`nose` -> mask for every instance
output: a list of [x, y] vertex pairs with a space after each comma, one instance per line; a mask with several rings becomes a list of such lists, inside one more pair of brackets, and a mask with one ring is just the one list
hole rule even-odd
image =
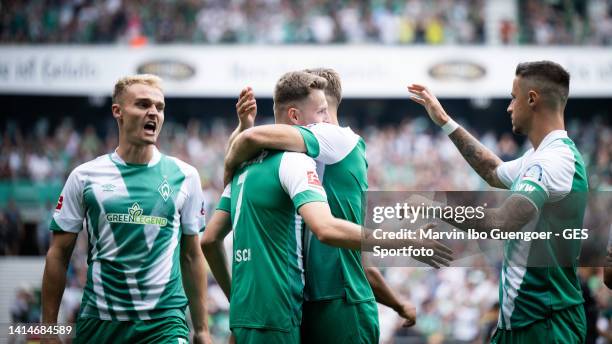
[[512, 114], [513, 110], [513, 106], [512, 101], [507, 108], [507, 112], [508, 114]]
[[147, 111], [147, 116], [152, 115], [150, 116], [155, 116], [159, 115], [159, 112], [156, 106], [152, 105]]

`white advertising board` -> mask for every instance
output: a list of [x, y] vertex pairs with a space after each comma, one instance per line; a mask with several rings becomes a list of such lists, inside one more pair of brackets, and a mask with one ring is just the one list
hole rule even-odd
[[253, 87], [258, 96], [271, 97], [276, 80], [285, 72], [310, 67], [331, 67], [337, 69], [343, 77], [344, 96], [361, 98], [406, 97], [406, 84], [415, 82], [426, 84], [440, 97], [455, 98], [509, 97], [515, 66], [520, 62], [547, 59], [562, 64], [572, 74], [570, 97], [612, 97], [612, 49], [601, 47], [443, 47], [395, 46], [206, 46], [176, 45], [135, 48], [114, 45], [110, 46], [0, 46], [0, 94], [28, 94], [109, 96], [116, 80], [125, 75], [146, 72], [157, 74], [163, 78], [166, 96], [191, 97], [236, 97], [241, 88], [248, 85]]

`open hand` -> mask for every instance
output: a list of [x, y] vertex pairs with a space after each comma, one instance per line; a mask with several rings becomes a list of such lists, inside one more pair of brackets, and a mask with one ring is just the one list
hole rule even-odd
[[239, 119], [240, 125], [243, 129], [247, 129], [253, 127], [255, 122], [255, 118], [257, 114], [257, 106], [253, 91], [251, 87], [245, 87], [241, 92], [237, 103], [236, 104], [236, 111]]
[[416, 84], [412, 84], [407, 87], [410, 94], [411, 92], [410, 99], [424, 106], [429, 116], [433, 121], [433, 122], [439, 126], [444, 125], [450, 118], [447, 114], [442, 106], [436, 97], [432, 94], [428, 88], [422, 85]]

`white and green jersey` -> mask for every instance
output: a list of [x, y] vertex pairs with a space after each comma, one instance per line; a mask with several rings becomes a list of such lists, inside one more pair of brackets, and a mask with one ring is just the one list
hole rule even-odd
[[50, 227], [51, 231], [61, 231], [77, 233], [85, 226], [89, 239], [87, 282], [84, 291], [80, 313], [80, 317], [125, 321], [152, 319], [174, 315], [183, 317], [187, 303], [181, 280], [179, 259], [181, 235], [197, 235], [205, 225], [204, 206], [199, 175], [195, 168], [175, 158], [163, 155], [156, 148], [149, 164], [130, 164], [123, 161], [117, 153], [101, 156], [79, 166], [72, 171], [63, 189]]
[[217, 208], [231, 214], [233, 238], [232, 281], [230, 311], [230, 328], [240, 327], [287, 331], [301, 324], [304, 281], [302, 245], [303, 221], [296, 211], [303, 205], [310, 202], [326, 202], [326, 194], [318, 178], [314, 161], [302, 153], [271, 151], [264, 151], [255, 159], [248, 162], [236, 172], [232, 182], [225, 190]]
[[[317, 171], [327, 194], [330, 208], [334, 217], [344, 219], [360, 225], [364, 222], [365, 193], [368, 189], [367, 174], [366, 146], [364, 140], [349, 128], [323, 123], [301, 127], [297, 127], [302, 135], [309, 155], [317, 161]], [[326, 245], [321, 242], [308, 230], [305, 234], [305, 263], [306, 279], [305, 298], [310, 301], [326, 300], [346, 297], [349, 302], [362, 302], [374, 300], [374, 296], [365, 274], [361, 261], [360, 251], [339, 248]]]
[[[568, 240], [553, 235], [550, 240], [506, 240], [500, 286], [500, 300], [501, 308], [497, 327], [505, 329], [520, 328], [547, 317], [553, 312], [583, 303], [580, 282], [576, 272], [577, 260], [580, 253], [580, 240]], [[528, 198], [538, 210], [538, 217], [533, 231], [559, 233], [568, 228], [582, 228], [588, 188], [586, 169], [582, 158], [575, 145], [565, 131], [558, 130], [550, 133], [544, 138], [537, 149], [530, 149], [521, 158], [501, 164], [497, 169], [497, 175], [504, 184], [513, 191]], [[534, 267], [533, 262], [546, 260], [546, 267]]]

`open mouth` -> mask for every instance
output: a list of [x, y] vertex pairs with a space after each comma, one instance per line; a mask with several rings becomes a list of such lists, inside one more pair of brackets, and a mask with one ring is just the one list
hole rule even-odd
[[154, 134], [155, 134], [157, 126], [156, 122], [152, 121], [147, 121], [144, 126], [144, 129], [145, 133], [153, 135]]

